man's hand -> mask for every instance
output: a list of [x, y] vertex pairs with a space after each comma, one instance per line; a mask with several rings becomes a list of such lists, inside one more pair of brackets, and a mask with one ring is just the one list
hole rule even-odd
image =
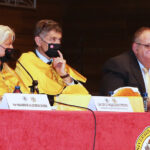
[[[67, 73], [65, 70], [66, 62], [67, 61], [63, 59], [63, 57], [62, 53], [58, 50], [59, 56], [61, 57], [57, 57], [53, 59], [53, 66], [56, 71], [60, 76], [64, 76], [68, 74]], [[63, 79], [66, 84], [68, 84], [73, 82], [73, 80], [70, 76], [68, 76], [64, 78]]]
[[57, 57], [53, 59], [53, 66], [58, 74], [61, 76], [63, 76], [67, 74], [65, 70], [66, 60], [63, 59], [63, 57], [62, 53], [58, 50], [59, 56], [61, 57]]

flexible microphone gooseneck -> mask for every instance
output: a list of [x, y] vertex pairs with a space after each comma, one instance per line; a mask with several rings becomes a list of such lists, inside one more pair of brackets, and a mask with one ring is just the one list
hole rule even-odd
[[29, 72], [27, 70], [20, 62], [19, 60], [17, 61], [26, 72], [30, 77], [32, 80], [32, 84], [33, 85], [29, 86], [31, 94], [32, 92], [33, 94], [36, 90], [37, 94], [39, 94], [38, 83], [38, 81], [33, 79], [33, 78]]

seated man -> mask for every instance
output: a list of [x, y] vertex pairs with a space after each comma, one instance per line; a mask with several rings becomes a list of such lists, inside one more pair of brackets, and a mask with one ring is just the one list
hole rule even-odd
[[[0, 96], [1, 96], [6, 93], [13, 93], [15, 86], [20, 86], [22, 92], [25, 93], [29, 93], [29, 90], [25, 88], [24, 84], [23, 83], [19, 77], [17, 75], [14, 70], [9, 67], [7, 63], [9, 63], [9, 61], [11, 61], [13, 55], [12, 54], [15, 50], [13, 48], [13, 43], [15, 38], [15, 34], [12, 29], [7, 26], [1, 25], [0, 26]], [[17, 61], [17, 58], [13, 58], [16, 59]], [[14, 61], [13, 59], [12, 61]]]
[[146, 92], [147, 92], [149, 97], [150, 97], [150, 76], [149, 78], [150, 70], [150, 28], [148, 27], [142, 27], [135, 32], [132, 45], [132, 50], [126, 52], [107, 61], [104, 67], [103, 71], [104, 75], [101, 81], [100, 90], [100, 95], [108, 95], [108, 91], [113, 91], [118, 88], [126, 86], [135, 87], [139, 89], [141, 95], [142, 95]]
[[112, 58], [105, 63], [103, 70], [104, 75], [101, 81], [100, 90], [100, 95], [108, 95], [108, 91], [113, 91], [118, 88], [126, 86], [137, 87], [142, 95], [143, 93], [148, 92], [148, 88], [147, 83], [145, 76], [145, 74], [143, 68], [145, 68], [149, 69], [150, 67], [150, 28], [146, 27], [141, 28], [135, 32], [132, 45], [132, 50], [126, 52], [118, 56]]
[[[53, 95], [55, 95], [63, 93], [71, 94], [75, 93], [82, 94], [88, 94], [88, 91], [77, 81], [86, 82], [86, 78], [84, 77], [68, 65], [67, 65], [59, 48], [61, 43], [62, 34], [62, 30], [58, 23], [52, 20], [40, 20], [36, 25], [34, 37], [35, 42], [37, 46], [36, 50], [33, 52], [31, 51], [27, 53], [24, 53], [20, 58], [18, 64], [17, 62], [16, 70], [17, 74], [21, 77], [26, 87], [27, 88], [32, 85], [32, 80], [31, 78], [38, 81], [38, 89], [39, 93], [43, 93]], [[58, 56], [54, 56], [50, 54], [55, 53], [57, 51], [53, 49], [54, 46], [58, 47]]]

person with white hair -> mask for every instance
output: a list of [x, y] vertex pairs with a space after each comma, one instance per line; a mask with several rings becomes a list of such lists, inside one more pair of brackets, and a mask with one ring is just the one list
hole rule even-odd
[[4, 25], [0, 25], [0, 96], [1, 96], [5, 93], [12, 93], [14, 91], [15, 87], [16, 86], [20, 86], [22, 92], [24, 93], [28, 93], [28, 89], [25, 88], [23, 82], [21, 80], [14, 71], [8, 64], [10, 61], [14, 61], [13, 57], [14, 57], [13, 53], [15, 50], [13, 48], [13, 43], [15, 39], [15, 34], [13, 30], [9, 27]]

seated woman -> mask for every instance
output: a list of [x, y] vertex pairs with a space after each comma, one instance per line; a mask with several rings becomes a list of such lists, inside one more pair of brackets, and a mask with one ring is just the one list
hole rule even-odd
[[0, 93], [1, 97], [4, 93], [13, 93], [15, 86], [20, 86], [21, 91], [24, 93], [29, 93], [29, 90], [25, 88], [24, 84], [14, 71], [13, 69], [8, 66], [8, 63], [12, 61], [11, 59], [11, 55], [15, 50], [13, 48], [13, 43], [15, 38], [15, 34], [13, 30], [7, 26], [1, 25], [0, 26]]

